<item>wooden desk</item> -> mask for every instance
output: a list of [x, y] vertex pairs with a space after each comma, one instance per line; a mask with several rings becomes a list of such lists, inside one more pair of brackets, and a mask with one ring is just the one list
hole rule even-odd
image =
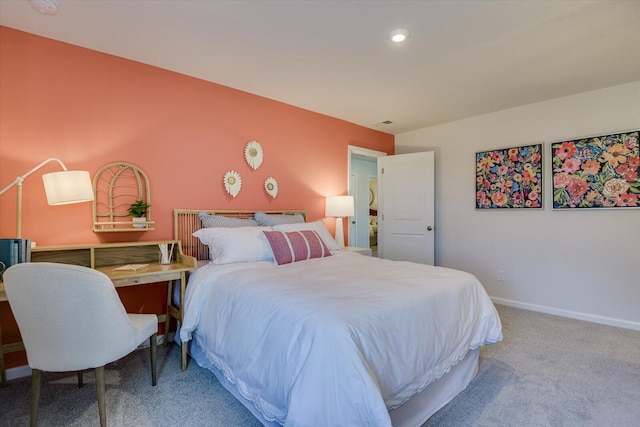
[[[157, 241], [153, 242], [143, 242], [45, 247], [33, 248], [31, 252], [31, 262], [54, 262], [84, 266], [96, 269], [106, 274], [112, 281], [115, 287], [133, 286], [154, 283], [168, 283], [167, 298], [167, 314], [158, 316], [159, 322], [165, 322], [164, 341], [163, 346], [168, 346], [168, 331], [171, 316], [181, 321], [183, 317], [183, 304], [176, 308], [172, 303], [173, 284], [178, 281], [180, 285], [180, 301], [184, 301], [187, 273], [196, 269], [196, 258], [182, 254], [180, 241]], [[2, 328], [0, 323], [0, 382], [2, 386], [6, 386], [6, 376], [4, 364], [4, 353], [14, 352], [24, 350], [22, 342], [3, 344], [2, 339]], [[159, 243], [176, 243], [170, 264], [163, 265], [159, 263]], [[136, 271], [114, 271], [114, 268], [125, 264], [149, 264], [146, 268]], [[182, 370], [186, 370], [186, 346], [183, 342], [181, 346], [181, 357]], [[0, 301], [7, 301], [4, 285], [0, 281]]]

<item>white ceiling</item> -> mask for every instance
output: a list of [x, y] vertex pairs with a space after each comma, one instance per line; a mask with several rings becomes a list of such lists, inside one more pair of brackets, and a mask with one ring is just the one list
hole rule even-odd
[[[45, 16], [32, 8], [28, 0], [0, 0], [0, 24], [5, 26], [145, 63], [249, 92], [393, 134], [558, 97], [640, 80], [640, 0], [578, 1], [543, 0], [359, 1], [344, 0], [234, 1], [200, 0], [60, 0], [57, 15]], [[410, 38], [402, 45], [394, 45], [386, 39], [389, 32], [397, 27], [410, 30]], [[379, 125], [384, 119], [394, 122], [388, 126]]]

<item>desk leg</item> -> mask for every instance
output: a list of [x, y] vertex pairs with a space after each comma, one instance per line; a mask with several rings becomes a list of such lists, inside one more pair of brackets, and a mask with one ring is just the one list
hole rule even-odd
[[172, 297], [173, 285], [173, 281], [168, 281], [167, 286], [167, 304], [165, 325], [163, 347], [167, 348], [168, 344], [168, 338], [170, 322], [171, 317]]
[[2, 337], [2, 327], [0, 322], [0, 385], [1, 387], [5, 387], [9, 384], [7, 384], [5, 368], [4, 361], [4, 353]]
[[[179, 280], [180, 290], [180, 299], [177, 311], [174, 307], [172, 303], [173, 290], [174, 282], [172, 281], [168, 282], [167, 299], [167, 316], [165, 322], [164, 342], [163, 345], [165, 348], [168, 344], [168, 334], [171, 317], [175, 317], [177, 322], [182, 323], [184, 312], [184, 305], [186, 285], [186, 273], [182, 272]], [[187, 369], [187, 363], [188, 359], [187, 354], [187, 343], [181, 341], [180, 345], [181, 349], [181, 368], [183, 371]]]
[[[180, 294], [179, 315], [181, 325], [184, 317], [184, 307], [186, 284], [186, 273], [182, 271], [180, 282]], [[181, 340], [181, 368], [184, 372], [187, 368], [187, 343]]]

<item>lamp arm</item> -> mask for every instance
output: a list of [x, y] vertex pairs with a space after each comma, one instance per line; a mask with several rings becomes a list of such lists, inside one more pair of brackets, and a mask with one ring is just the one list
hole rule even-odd
[[61, 160], [57, 158], [50, 158], [42, 162], [32, 169], [26, 173], [22, 175], [17, 177], [14, 182], [13, 182], [1, 190], [0, 191], [0, 196], [11, 188], [16, 185], [21, 185], [25, 178], [26, 178], [33, 173], [42, 167], [46, 164], [52, 161], [57, 161], [64, 171], [68, 170], [67, 168]]

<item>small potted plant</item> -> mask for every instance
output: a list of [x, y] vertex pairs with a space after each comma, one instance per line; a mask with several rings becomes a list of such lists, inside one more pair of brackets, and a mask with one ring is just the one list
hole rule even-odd
[[136, 228], [146, 228], [146, 214], [147, 210], [151, 205], [147, 203], [140, 199], [135, 201], [135, 203], [130, 205], [128, 212], [132, 217], [133, 227]]

